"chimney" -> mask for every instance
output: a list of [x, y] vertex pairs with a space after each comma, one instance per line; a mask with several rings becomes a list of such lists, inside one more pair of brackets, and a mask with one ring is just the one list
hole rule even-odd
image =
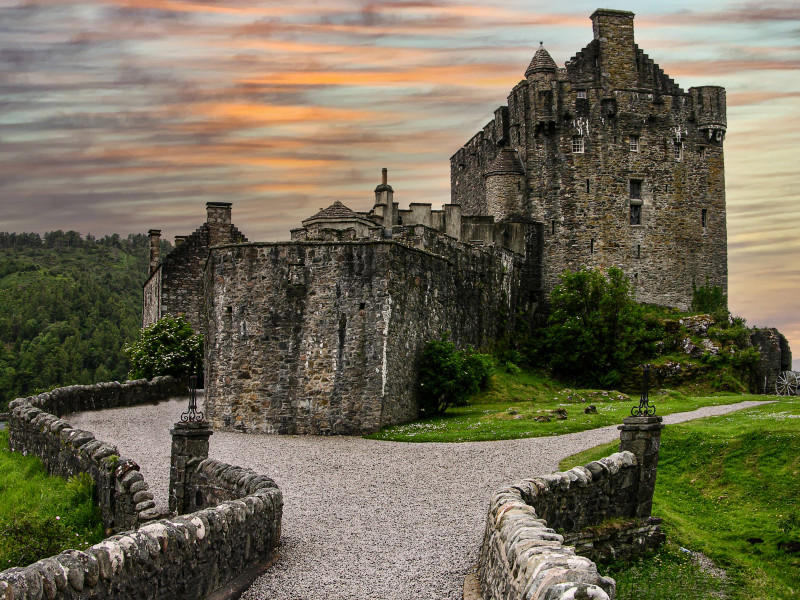
[[188, 239], [189, 236], [183, 235], [178, 235], [180, 236], [175, 236], [175, 246], [176, 248], [180, 246], [185, 243]]
[[375, 205], [382, 205], [391, 206], [393, 199], [393, 189], [388, 183], [388, 168], [382, 168], [382, 183], [375, 188]]
[[231, 211], [232, 203], [216, 202], [206, 202], [207, 212], [207, 223], [212, 224], [231, 224]]
[[598, 9], [591, 16], [593, 27], [594, 39], [599, 41], [599, 50], [598, 65], [604, 87], [608, 90], [629, 89], [636, 88], [638, 76], [634, 38], [634, 12], [605, 9]]
[[149, 249], [150, 253], [149, 264], [149, 274], [152, 275], [157, 270], [159, 263], [160, 250], [159, 246], [161, 231], [162, 230], [152, 229], [148, 231], [149, 241]]

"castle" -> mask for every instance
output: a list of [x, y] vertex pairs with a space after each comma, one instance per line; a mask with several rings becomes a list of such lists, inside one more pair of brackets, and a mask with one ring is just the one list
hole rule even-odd
[[561, 69], [542, 46], [536, 52], [524, 76], [488, 124], [451, 158], [451, 202], [438, 211], [420, 202], [401, 210], [384, 171], [371, 210], [358, 213], [338, 202], [303, 221], [287, 243], [249, 243], [232, 223], [230, 203], [209, 203], [207, 222], [190, 236], [176, 239], [176, 248], [159, 263], [159, 230], [151, 230], [150, 277], [144, 287], [144, 326], [167, 314], [185, 313], [195, 328], [205, 333], [206, 416], [217, 429], [279, 433], [363, 433], [416, 418], [415, 365], [424, 344], [447, 330], [457, 344], [482, 346], [513, 328], [516, 317], [537, 312], [565, 269], [618, 266], [628, 275], [639, 301], [688, 308], [695, 285], [714, 284], [728, 290], [723, 145], [726, 126], [725, 89], [699, 86], [684, 93], [633, 41], [633, 13], [601, 9], [591, 16], [595, 38]]

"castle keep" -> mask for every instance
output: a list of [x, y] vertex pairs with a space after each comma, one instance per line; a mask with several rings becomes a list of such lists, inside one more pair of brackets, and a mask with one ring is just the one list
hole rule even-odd
[[249, 243], [232, 224], [230, 203], [208, 203], [208, 221], [158, 264], [158, 230], [151, 230], [151, 274], [144, 288], [143, 323], [147, 325], [165, 314], [185, 313], [194, 326], [205, 334], [206, 416], [217, 429], [282, 433], [363, 433], [418, 417], [415, 383], [418, 358], [425, 343], [447, 331], [458, 345], [485, 345], [512, 328], [518, 315], [536, 313], [564, 270], [617, 265], [629, 276], [639, 301], [688, 308], [694, 285], [716, 284], [727, 291], [727, 270], [723, 144], [726, 125], [724, 88], [702, 87], [683, 91], [633, 43], [633, 13], [600, 9], [592, 15], [594, 40], [560, 69], [542, 46], [537, 50], [523, 80], [510, 93], [507, 105], [451, 159], [452, 198], [440, 211], [420, 202], [401, 210], [384, 170], [371, 211], [357, 212], [338, 202], [303, 221], [287, 243]]
[[565, 269], [620, 266], [634, 285], [638, 301], [689, 308], [694, 285], [716, 285], [727, 291], [726, 219], [723, 148], [726, 126], [725, 89], [713, 86], [697, 87], [685, 92], [634, 43], [633, 13], [600, 9], [591, 16], [595, 38], [560, 69], [544, 48], [539, 47], [525, 73], [525, 79], [516, 85], [490, 122], [451, 158], [452, 203], [460, 205], [465, 215], [492, 215], [501, 220], [533, 220], [544, 224], [542, 267], [544, 291], [551, 290]]

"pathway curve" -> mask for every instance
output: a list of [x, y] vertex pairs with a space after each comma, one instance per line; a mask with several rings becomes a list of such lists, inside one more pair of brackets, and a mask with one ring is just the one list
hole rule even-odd
[[[517, 480], [557, 470], [559, 462], [566, 456], [619, 438], [616, 425], [599, 429], [560, 436], [492, 442], [456, 443], [398, 443], [367, 440], [356, 437], [249, 435], [218, 432], [211, 437], [210, 457], [249, 468], [274, 478], [285, 495], [280, 560], [244, 594], [243, 600], [359, 600], [460, 599], [464, 577], [477, 560], [490, 494], [497, 488]], [[70, 415], [67, 419], [73, 426], [92, 431], [98, 439], [115, 442], [123, 456], [136, 460], [157, 499], [165, 504], [168, 490], [170, 439], [169, 430], [186, 406], [185, 398], [152, 405]], [[754, 406], [762, 402], [744, 402], [665, 416], [663, 422], [670, 424]]]

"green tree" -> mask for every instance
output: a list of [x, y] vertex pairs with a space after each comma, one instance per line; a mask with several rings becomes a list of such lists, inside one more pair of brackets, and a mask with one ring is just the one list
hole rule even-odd
[[142, 330], [140, 340], [123, 348], [131, 364], [130, 377], [151, 379], [156, 376], [169, 375], [179, 378], [185, 378], [192, 374], [202, 373], [203, 339], [202, 334], [195, 334], [190, 324], [184, 315], [174, 317], [167, 315]]
[[551, 308], [544, 338], [549, 365], [557, 376], [579, 382], [612, 387], [621, 381], [623, 371], [641, 348], [645, 335], [645, 323], [640, 306], [632, 299], [628, 280], [619, 268], [611, 267], [605, 274], [599, 270], [585, 269], [575, 272], [565, 272], [561, 277], [561, 283], [554, 288], [550, 298]]
[[443, 334], [440, 340], [432, 340], [426, 344], [421, 357], [419, 386], [420, 410], [426, 416], [443, 413], [449, 407], [466, 405], [469, 397], [480, 389], [485, 388], [493, 369], [493, 361], [490, 356], [476, 352], [470, 346], [464, 351], [457, 350], [454, 344], [448, 340], [448, 334]]

